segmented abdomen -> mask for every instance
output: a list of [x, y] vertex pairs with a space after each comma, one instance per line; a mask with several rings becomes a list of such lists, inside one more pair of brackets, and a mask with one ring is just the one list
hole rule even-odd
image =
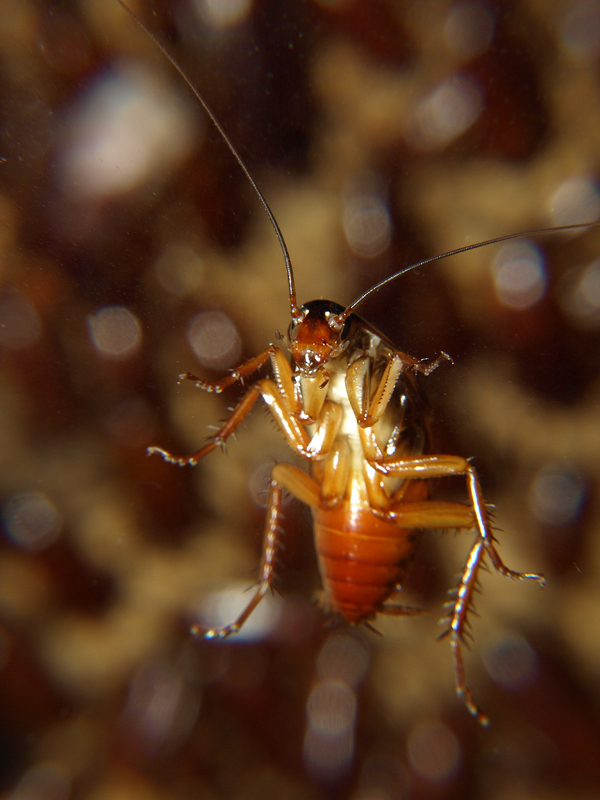
[[320, 508], [314, 511], [315, 541], [324, 593], [324, 605], [329, 609], [340, 614], [347, 620], [354, 623], [373, 618], [401, 580], [407, 565], [414, 556], [421, 531], [399, 527], [391, 521], [376, 516], [368, 506], [357, 507], [347, 503], [332, 509]]

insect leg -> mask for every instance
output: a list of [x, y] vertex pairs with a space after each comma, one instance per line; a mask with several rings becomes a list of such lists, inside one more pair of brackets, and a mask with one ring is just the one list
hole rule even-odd
[[200, 459], [215, 449], [222, 446], [226, 440], [249, 413], [261, 393], [261, 384], [270, 382], [266, 381], [254, 384], [247, 391], [223, 425], [207, 443], [193, 454], [188, 456], [178, 456], [158, 447], [147, 447], [147, 455], [157, 454], [162, 456], [165, 461], [182, 466], [195, 466]]
[[301, 502], [314, 509], [320, 508], [324, 504], [329, 507], [334, 506], [343, 498], [349, 478], [351, 454], [346, 442], [342, 442], [335, 445], [328, 455], [325, 461], [319, 463], [319, 471], [317, 480], [303, 470], [295, 466], [285, 463], [278, 463], [273, 469], [271, 474], [288, 492]]
[[342, 413], [338, 404], [326, 400], [316, 425], [316, 429], [311, 439], [297, 415], [291, 410], [286, 397], [272, 381], [261, 381], [261, 390], [263, 397], [289, 445], [300, 455], [310, 460], [320, 460], [325, 457], [331, 448], [340, 425]]
[[285, 354], [278, 348], [272, 345], [261, 353], [245, 362], [230, 372], [228, 376], [216, 382], [212, 382], [201, 379], [189, 372], [182, 373], [178, 377], [179, 382], [186, 380], [194, 381], [196, 387], [208, 392], [218, 394], [235, 383], [241, 381], [246, 377], [261, 368], [270, 357], [276, 383], [289, 409], [298, 414], [303, 409], [294, 384], [292, 370]]
[[[308, 451], [310, 440], [305, 428], [298, 420], [294, 410], [295, 397], [290, 397], [271, 380], [264, 379], [251, 386], [222, 426], [206, 444], [190, 456], [178, 456], [158, 447], [148, 447], [147, 454], [160, 454], [166, 461], [182, 466], [188, 465], [195, 466], [199, 460], [215, 449], [222, 446], [248, 414], [259, 396], [262, 396], [290, 446], [302, 455], [309, 457], [316, 455]], [[293, 392], [293, 386], [290, 380], [289, 385]], [[282, 385], [287, 388], [285, 380]], [[236, 376], [241, 372], [238, 368]]]
[[272, 469], [269, 491], [268, 512], [266, 520], [258, 586], [251, 600], [234, 622], [225, 626], [206, 630], [195, 624], [191, 629], [193, 634], [204, 638], [221, 640], [238, 631], [246, 621], [271, 587], [274, 575], [274, 568], [281, 529], [280, 525], [283, 491], [286, 490], [302, 502], [312, 507], [317, 507], [319, 503], [319, 487], [316, 481], [301, 469], [281, 462]]
[[400, 459], [391, 459], [378, 462], [372, 462], [372, 466], [378, 471], [390, 476], [418, 479], [428, 479], [456, 475], [466, 475], [472, 509], [474, 515], [476, 528], [495, 569], [506, 577], [518, 580], [534, 580], [544, 587], [545, 579], [542, 575], [531, 573], [522, 573], [512, 570], [505, 566], [495, 546], [490, 523], [476, 470], [466, 459], [458, 456], [436, 455], [432, 456], [404, 456]]
[[[434, 361], [415, 361], [411, 356], [397, 353], [389, 360], [372, 397], [369, 385], [370, 377], [371, 358], [365, 356], [354, 361], [348, 369], [346, 380], [346, 386], [348, 397], [357, 420], [361, 428], [368, 428], [375, 424], [383, 415], [391, 398], [400, 376], [404, 369], [410, 368], [428, 375], [432, 373], [444, 360], [453, 360], [443, 351]], [[365, 402], [371, 397], [368, 407]]]
[[[488, 719], [478, 708], [467, 685], [462, 649], [467, 633], [468, 620], [484, 555], [488, 553], [495, 569], [506, 577], [519, 580], [536, 580], [542, 587], [546, 582], [542, 575], [516, 572], [505, 566], [494, 544], [494, 539], [479, 482], [475, 468], [465, 459], [455, 456], [408, 456], [401, 459], [391, 460], [372, 464], [375, 469], [391, 476], [422, 479], [462, 474], [466, 475], [472, 507], [462, 506], [468, 513], [460, 525], [460, 504], [440, 504], [429, 501], [414, 503], [397, 502], [391, 513], [401, 526], [409, 526], [420, 521], [421, 527], [460, 528], [476, 527], [478, 535], [467, 559], [455, 597], [449, 603], [448, 628], [443, 635], [449, 637], [454, 663], [457, 694], [462, 697], [468, 710], [484, 726], [488, 724]], [[444, 506], [448, 506], [446, 519]]]
[[443, 351], [441, 351], [439, 355], [434, 359], [423, 359], [417, 362], [414, 366], [414, 370], [428, 376], [433, 372], [445, 361], [449, 361], [450, 363], [454, 363], [452, 357]]
[[321, 457], [330, 452], [334, 444], [340, 425], [342, 417], [342, 410], [339, 404], [329, 401], [325, 401], [313, 435], [308, 446], [307, 456], [317, 458]]
[[271, 345], [261, 353], [245, 362], [236, 368], [227, 376], [216, 382], [212, 382], [201, 379], [189, 372], [182, 373], [178, 377], [179, 382], [186, 380], [194, 381], [196, 387], [208, 392], [219, 394], [227, 388], [251, 374], [265, 364], [267, 360], [277, 352], [282, 352]]
[[429, 500], [416, 502], [407, 502], [402, 500], [392, 505], [387, 515], [393, 518], [399, 527], [406, 528], [433, 529], [464, 529], [468, 530], [474, 527], [474, 516], [469, 506], [459, 503]]
[[396, 354], [388, 363], [368, 407], [365, 405], [371, 393], [366, 386], [370, 379], [370, 371], [371, 359], [366, 356], [360, 358], [353, 362], [348, 369], [345, 383], [349, 400], [358, 423], [363, 428], [372, 426], [383, 414], [389, 402], [404, 366], [402, 359]]
[[489, 718], [476, 706], [471, 692], [467, 684], [462, 648], [465, 639], [468, 613], [472, 606], [474, 593], [476, 589], [478, 576], [485, 550], [484, 542], [479, 536], [469, 554], [454, 601], [449, 603], [452, 607], [448, 628], [440, 638], [448, 636], [450, 643], [454, 664], [456, 689], [458, 696], [462, 698], [469, 712], [484, 726], [489, 725]]
[[318, 482], [300, 468], [286, 463], [278, 463], [273, 468], [271, 474], [272, 478], [282, 487], [301, 502], [312, 508], [318, 508], [320, 501], [320, 490]]
[[238, 631], [243, 625], [261, 601], [271, 587], [274, 575], [274, 568], [281, 530], [280, 523], [283, 492], [283, 486], [271, 476], [269, 490], [268, 511], [266, 520], [260, 569], [260, 575], [257, 588], [251, 600], [233, 623], [218, 628], [204, 629], [197, 624], [191, 627], [192, 634], [203, 638], [221, 640]]

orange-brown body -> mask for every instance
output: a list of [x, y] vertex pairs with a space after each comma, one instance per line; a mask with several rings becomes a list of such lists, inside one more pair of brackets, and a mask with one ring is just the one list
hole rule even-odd
[[[238, 631], [271, 587], [281, 529], [283, 491], [287, 491], [312, 508], [316, 548], [323, 587], [323, 606], [353, 624], [370, 621], [379, 613], [403, 616], [420, 612], [416, 609], [387, 602], [399, 587], [424, 529], [474, 529], [477, 534], [449, 611], [447, 632], [453, 652], [457, 689], [472, 714], [484, 724], [488, 721], [476, 706], [466, 685], [461, 647], [483, 558], [487, 554], [496, 570], [509, 578], [543, 580], [540, 575], [515, 573], [504, 565], [497, 551], [475, 469], [464, 457], [430, 454], [429, 417], [417, 387], [416, 372], [429, 374], [446, 355], [427, 365], [399, 351], [372, 326], [332, 302], [317, 300], [297, 309], [291, 287], [292, 321], [287, 338], [292, 362], [273, 344], [215, 384], [186, 373], [182, 376], [206, 391], [218, 392], [258, 370], [270, 359], [273, 379], [262, 379], [250, 386], [225, 423], [204, 447], [189, 457], [177, 457], [159, 448], [149, 448], [173, 463], [192, 465], [225, 442], [252, 408], [258, 397], [262, 397], [290, 447], [310, 464], [311, 474], [293, 465], [279, 462], [272, 470], [258, 589], [243, 611], [233, 623], [206, 631], [194, 625], [193, 632], [206, 638], [222, 639]], [[428, 479], [461, 474], [467, 477], [469, 505], [427, 499]]]
[[[377, 515], [368, 507], [354, 505], [349, 501], [333, 509], [321, 508], [314, 511], [314, 536], [324, 594], [323, 603], [326, 608], [338, 613], [351, 623], [357, 623], [374, 618], [384, 604], [400, 585], [408, 565], [413, 559], [422, 534], [421, 530], [400, 527], [394, 522]], [[426, 495], [426, 484], [418, 481], [411, 486], [423, 499]]]

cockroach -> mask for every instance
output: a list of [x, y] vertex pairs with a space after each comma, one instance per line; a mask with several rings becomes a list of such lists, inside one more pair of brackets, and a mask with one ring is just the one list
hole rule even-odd
[[[309, 464], [310, 474], [289, 463], [278, 463], [271, 469], [260, 573], [255, 592], [238, 618], [225, 626], [207, 629], [194, 625], [191, 632], [206, 639], [222, 640], [239, 631], [273, 584], [276, 555], [280, 544], [283, 496], [285, 491], [310, 507], [314, 522], [314, 539], [323, 591], [322, 606], [353, 625], [368, 624], [379, 614], [399, 616], [418, 615], [422, 610], [389, 602], [398, 589], [425, 530], [474, 531], [475, 536], [457, 588], [450, 592], [443, 634], [451, 645], [457, 693], [471, 714], [484, 726], [489, 720], [477, 706], [467, 685], [462, 651], [479, 576], [486, 555], [495, 570], [506, 578], [546, 585], [542, 574], [516, 572], [505, 565], [499, 553], [476, 469], [466, 457], [431, 453], [430, 423], [421, 412], [419, 373], [427, 376], [449, 357], [444, 353], [431, 361], [422, 361], [401, 351], [369, 322], [354, 313], [367, 298], [410, 270], [474, 249], [515, 238], [591, 226], [590, 222], [506, 235], [459, 248], [405, 267], [378, 283], [346, 307], [322, 298], [298, 306], [290, 256], [282, 233], [269, 204], [213, 112], [174, 59], [127, 7], [118, 0], [154, 41], [193, 92], [248, 179], [275, 231], [283, 256], [287, 278], [291, 323], [283, 342], [288, 353], [273, 343], [217, 381], [207, 381], [186, 371], [178, 377], [205, 391], [218, 394], [269, 365], [272, 374], [251, 384], [219, 430], [194, 454], [181, 457], [154, 445], [146, 451], [179, 466], [193, 466], [214, 450], [221, 449], [262, 397], [290, 448]], [[429, 497], [429, 481], [448, 476], [465, 476], [469, 503], [435, 501]]]

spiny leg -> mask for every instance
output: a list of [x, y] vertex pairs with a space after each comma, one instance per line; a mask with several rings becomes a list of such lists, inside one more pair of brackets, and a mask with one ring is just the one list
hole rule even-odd
[[[546, 584], [544, 576], [536, 573], [520, 573], [506, 567], [494, 545], [494, 539], [483, 496], [475, 468], [465, 459], [459, 456], [435, 455], [433, 456], [407, 456], [397, 459], [386, 459], [382, 457], [378, 460], [370, 462], [375, 470], [391, 477], [410, 479], [429, 479], [462, 474], [466, 476], [473, 515], [476, 528], [495, 569], [504, 576], [516, 580], [536, 580], [542, 587]], [[372, 448], [372, 443], [369, 438], [366, 445]], [[362, 439], [367, 436], [361, 434]]]
[[261, 368], [270, 357], [273, 377], [279, 391], [280, 398], [287, 411], [296, 416], [300, 417], [303, 410], [301, 399], [294, 380], [292, 367], [283, 351], [272, 345], [263, 352], [231, 371], [230, 375], [216, 382], [205, 381], [188, 372], [178, 375], [179, 381], [188, 380], [193, 381], [196, 387], [208, 392], [219, 394], [237, 381], [243, 384], [244, 378]]
[[[452, 591], [453, 598], [445, 606], [451, 610], [448, 616], [443, 622], [449, 625], [440, 638], [449, 637], [454, 665], [456, 689], [458, 696], [462, 698], [469, 712], [485, 727], [488, 723], [488, 719], [478, 708], [467, 685], [462, 650], [462, 645], [467, 634], [468, 614], [472, 610], [473, 597], [477, 584], [477, 579], [482, 560], [486, 551], [484, 539], [479, 534], [467, 560], [458, 589]], [[392, 506], [390, 514], [401, 527], [454, 529], [469, 529], [475, 526], [475, 514], [468, 506], [458, 503], [435, 501], [408, 502], [400, 500]], [[402, 614], [402, 610], [395, 612], [393, 606], [382, 606], [381, 613]]]
[[199, 460], [215, 449], [222, 446], [248, 414], [256, 401], [261, 395], [286, 440], [296, 452], [308, 458], [316, 458], [322, 455], [321, 451], [330, 447], [332, 438], [331, 431], [337, 430], [341, 415], [333, 403], [326, 404], [323, 413], [323, 419], [319, 421], [314, 437], [316, 442], [312, 449], [308, 449], [311, 441], [305, 428], [290, 408], [292, 400], [285, 395], [272, 380], [264, 379], [250, 387], [217, 433], [201, 448], [190, 456], [178, 456], [158, 447], [151, 447], [146, 450], [149, 455], [160, 454], [166, 461], [182, 466], [188, 465], [195, 466]]
[[183, 373], [178, 376], [179, 383], [186, 379], [194, 382], [196, 387], [208, 392], [219, 394], [230, 386], [239, 381], [243, 381], [244, 378], [256, 371], [265, 364], [269, 357], [273, 355], [277, 349], [272, 345], [261, 353], [245, 362], [241, 365], [231, 371], [230, 374], [218, 381], [214, 382], [204, 380], [188, 372]]
[[[213, 450], [224, 445], [225, 441], [235, 430], [249, 412], [261, 393], [261, 381], [249, 389], [234, 409], [230, 416], [216, 434], [211, 438], [209, 442], [190, 456], [178, 456], [167, 451], [162, 448], [153, 446], [146, 449], [148, 455], [157, 454], [162, 456], [165, 461], [182, 466], [194, 466], [206, 455]], [[260, 354], [250, 359], [232, 371], [230, 375], [216, 382], [205, 381], [189, 372], [182, 373], [178, 377], [180, 382], [184, 380], [189, 380], [194, 382], [196, 386], [210, 393], [220, 394], [223, 390], [251, 374], [263, 366], [270, 357], [276, 358], [282, 352], [271, 345]]]
[[158, 447], [150, 447], [147, 451], [149, 455], [160, 454], [166, 461], [183, 466], [188, 465], [195, 466], [199, 460], [215, 449], [223, 446], [227, 438], [232, 435], [261, 395], [286, 440], [295, 452], [309, 459], [318, 459], [323, 457], [331, 447], [341, 419], [341, 411], [335, 403], [325, 402], [314, 433], [311, 439], [296, 410], [298, 399], [295, 392], [291, 369], [281, 350], [273, 347], [272, 360], [276, 380], [262, 379], [248, 389], [229, 417], [209, 442], [190, 456], [178, 456]]
[[[182, 466], [194, 466], [206, 455], [213, 450], [224, 445], [227, 438], [232, 435], [237, 427], [247, 415], [260, 395], [264, 381], [255, 384], [249, 389], [236, 406], [230, 416], [209, 442], [190, 456], [178, 456], [159, 447], [154, 446], [147, 448], [147, 455], [157, 454], [162, 456], [165, 461]], [[217, 382], [204, 381], [188, 371], [178, 376], [179, 382], [186, 380], [194, 381], [196, 387], [211, 393], [219, 394], [225, 389], [237, 382], [243, 382], [243, 379], [263, 366], [270, 357], [277, 362], [282, 354], [280, 350], [271, 345], [260, 354], [250, 359], [232, 371], [229, 375]]]
[[248, 414], [261, 393], [261, 384], [257, 383], [252, 386], [242, 398], [226, 421], [213, 437], [202, 447], [190, 456], [178, 456], [158, 447], [147, 447], [147, 455], [157, 454], [162, 456], [165, 461], [182, 466], [194, 466], [206, 455], [215, 449], [223, 446], [227, 438], [232, 435], [238, 426]]
[[477, 523], [477, 527], [491, 561], [495, 569], [505, 577], [515, 580], [533, 580], [539, 583], [543, 589], [547, 581], [543, 575], [534, 573], [522, 573], [509, 569], [503, 562], [494, 544], [494, 539], [479, 481], [475, 468], [467, 462], [467, 468], [466, 472], [469, 485], [469, 491]]
[[536, 580], [542, 588], [545, 584], [545, 578], [538, 574], [517, 572], [506, 567], [494, 545], [494, 539], [478, 479], [475, 469], [469, 465], [467, 477], [479, 534], [469, 554], [454, 601], [450, 601], [449, 627], [445, 634], [449, 636], [453, 657], [457, 693], [463, 700], [469, 712], [484, 726], [489, 725], [489, 719], [477, 706], [467, 685], [462, 648], [467, 632], [468, 615], [473, 609], [473, 597], [476, 590], [479, 571], [483, 563], [483, 555], [487, 552], [495, 569], [504, 576], [516, 580]]
[[233, 633], [237, 633], [261, 601], [266, 593], [271, 587], [274, 576], [274, 569], [281, 530], [280, 524], [283, 490], [282, 486], [275, 480], [271, 478], [269, 490], [268, 510], [265, 528], [258, 586], [251, 600], [233, 623], [221, 627], [206, 629], [197, 624], [192, 626], [191, 631], [193, 635], [207, 639], [223, 640]]
[[365, 356], [358, 359], [352, 363], [348, 369], [345, 382], [347, 395], [357, 421], [361, 428], [370, 428], [383, 416], [405, 365], [398, 353], [388, 363], [376, 387], [371, 400], [370, 381], [371, 359]]
[[467, 685], [462, 648], [467, 632], [468, 612], [472, 610], [473, 596], [476, 589], [478, 576], [485, 550], [485, 545], [482, 539], [478, 537], [469, 554], [454, 601], [447, 603], [452, 609], [448, 619], [449, 627], [439, 638], [449, 637], [454, 665], [456, 689], [458, 696], [462, 698], [468, 710], [478, 721], [482, 726], [486, 726], [490, 723], [488, 718], [477, 706]]
[[495, 570], [506, 577], [517, 580], [536, 580], [542, 587], [546, 584], [544, 577], [538, 574], [517, 572], [505, 566], [495, 546], [491, 526], [475, 468], [465, 459], [452, 456], [432, 456], [428, 457], [411, 457], [385, 461], [385, 473], [396, 477], [415, 478], [430, 478], [453, 474], [466, 474], [472, 507], [428, 501], [406, 504], [401, 501], [392, 507], [392, 514], [400, 525], [421, 522], [421, 527], [462, 528], [476, 527], [478, 534], [469, 554], [456, 594], [449, 603], [448, 629], [443, 635], [449, 637], [453, 658], [457, 693], [463, 700], [469, 712], [485, 727], [489, 723], [488, 718], [478, 708], [467, 685], [462, 649], [467, 633], [469, 611], [473, 611], [473, 599], [485, 552], [489, 555]]
[[441, 351], [438, 356], [433, 359], [420, 359], [414, 366], [415, 372], [420, 372], [426, 376], [428, 376], [433, 372], [445, 361], [447, 361], [453, 364], [453, 358], [443, 351]]
[[[487, 547], [482, 536], [478, 535], [465, 565], [458, 589], [452, 591], [452, 598], [445, 606], [451, 611], [442, 623], [449, 625], [440, 638], [449, 637], [454, 665], [456, 689], [458, 696], [462, 698], [469, 712], [484, 726], [488, 725], [488, 719], [478, 708], [467, 685], [462, 648], [465, 638], [468, 634], [468, 614], [473, 611], [473, 597], [476, 590], [478, 574]], [[392, 507], [390, 514], [400, 527], [450, 529], [469, 529], [475, 526], [475, 514], [468, 506], [458, 503], [434, 501], [406, 502], [400, 501]], [[380, 610], [384, 613], [396, 613], [385, 606]]]

